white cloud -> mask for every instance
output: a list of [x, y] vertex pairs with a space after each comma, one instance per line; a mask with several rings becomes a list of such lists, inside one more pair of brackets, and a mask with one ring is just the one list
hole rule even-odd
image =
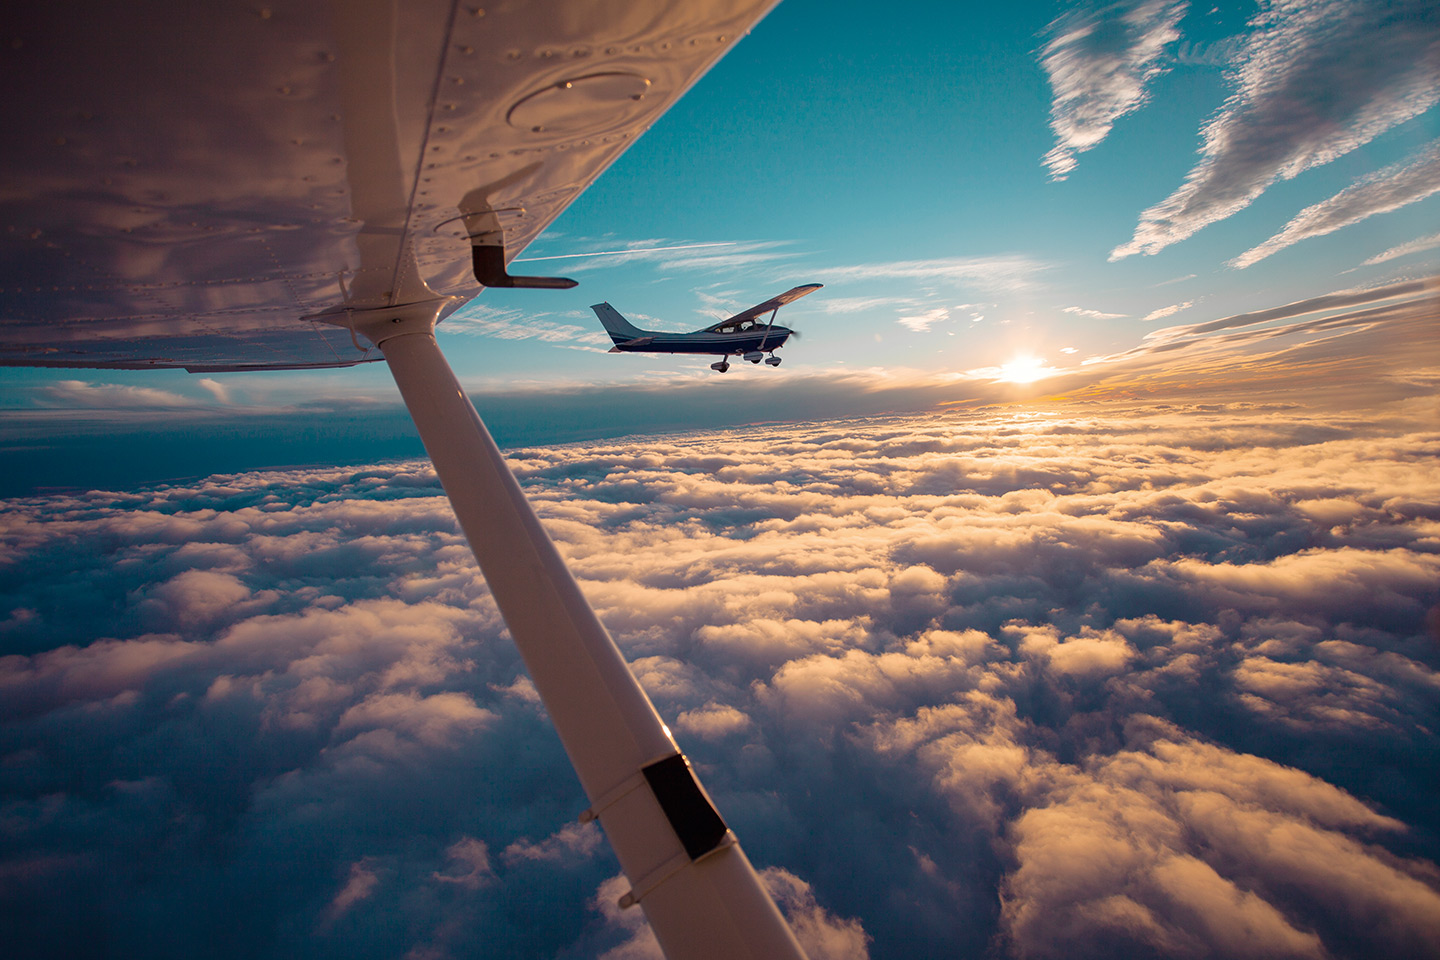
[[1194, 301], [1184, 301], [1182, 302], [1155, 309], [1141, 319], [1145, 322], [1151, 321], [1168, 317], [1190, 308], [1194, 303]]
[[762, 879], [784, 914], [809, 960], [870, 960], [868, 945], [870, 939], [857, 921], [835, 916], [818, 903], [810, 884], [782, 868], [772, 867], [762, 872]]
[[1241, 211], [1277, 180], [1289, 179], [1350, 152], [1440, 102], [1440, 86], [1435, 83], [1435, 61], [1440, 25], [1428, 12], [1429, 0], [1270, 0], [1252, 20], [1251, 31], [1232, 71], [1236, 90], [1218, 114], [1204, 125], [1199, 161], [1171, 196], [1143, 212], [1132, 239], [1111, 252], [1112, 261], [1136, 254], [1154, 254], [1207, 226]]
[[914, 315], [898, 317], [897, 323], [914, 332], [927, 332], [934, 324], [943, 322], [949, 319], [950, 315], [949, 309], [944, 307], [938, 307]]
[[1375, 265], [1395, 259], [1440, 247], [1440, 232], [1415, 239], [1388, 249], [1379, 254], [1364, 261], [1364, 265]]
[[515, 841], [506, 847], [502, 855], [503, 860], [509, 865], [527, 861], [539, 861], [560, 862], [570, 860], [582, 860], [593, 855], [602, 846], [603, 838], [596, 822], [592, 821], [588, 823], [568, 823], [554, 834], [537, 843], [524, 838]]
[[[1343, 831], [1312, 816], [1308, 806], [1346, 814], [1381, 830], [1395, 827], [1319, 780], [1271, 762], [1183, 739], [1162, 723], [1143, 736], [1160, 735], [1141, 748], [1124, 750], [1078, 775], [1060, 771], [1040, 790], [1051, 795], [1020, 818], [1015, 826], [1018, 869], [1008, 877], [1003, 921], [1023, 954], [1038, 957], [1074, 956], [1073, 943], [1102, 942], [1184, 956], [1325, 958], [1333, 955], [1320, 936], [1287, 912], [1293, 888], [1322, 889], [1345, 922], [1363, 925], [1389, 952], [1407, 952], [1438, 924], [1422, 914], [1440, 905], [1440, 896], [1415, 874], [1393, 867]], [[1365, 917], [1377, 892], [1403, 919], [1395, 929], [1375, 928]]]
[[1243, 48], [1243, 37], [1237, 36], [1209, 42], [1184, 42], [1177, 45], [1174, 55], [1175, 62], [1188, 66], [1225, 67], [1234, 61]]
[[209, 392], [220, 404], [231, 405], [234, 401], [228, 386], [210, 378], [201, 378], [196, 381], [197, 385]]
[[824, 313], [839, 314], [865, 312], [882, 308], [896, 306], [910, 305], [913, 301], [901, 300], [885, 297], [826, 297], [817, 305]]
[[654, 246], [645, 246], [641, 245], [615, 250], [597, 251], [535, 257], [518, 258], [512, 262], [519, 263], [577, 259], [605, 256], [620, 258], [628, 258], [672, 251], [735, 246], [737, 241], [712, 242]]
[[331, 902], [326, 912], [324, 920], [326, 924], [332, 923], [356, 904], [371, 897], [379, 883], [379, 877], [368, 860], [360, 860], [351, 865], [346, 882]]
[[1242, 269], [1302, 240], [1331, 233], [1375, 215], [1392, 211], [1440, 192], [1440, 141], [1436, 141], [1407, 160], [1394, 164], [1363, 178], [1326, 200], [1306, 208], [1274, 236], [1230, 261], [1230, 265]]
[[752, 722], [748, 716], [732, 706], [711, 701], [704, 706], [691, 710], [681, 712], [676, 719], [676, 728], [685, 733], [706, 740], [723, 739], [734, 734], [742, 732], [749, 728]]
[[1095, 319], [1112, 319], [1121, 318], [1127, 316], [1126, 314], [1110, 313], [1074, 306], [1071, 306], [1062, 308], [1063, 312], [1074, 315]]
[[146, 408], [181, 409], [199, 407], [195, 400], [172, 392], [154, 388], [73, 380], [60, 380], [42, 387], [36, 393], [37, 404], [50, 407], [108, 409], [142, 409]]
[[607, 270], [627, 264], [650, 263], [663, 270], [723, 270], [762, 265], [792, 258], [798, 254], [782, 250], [791, 241], [759, 240], [724, 241], [705, 243], [678, 243], [665, 239], [644, 239], [617, 243], [613, 238], [588, 241], [571, 237], [571, 243], [602, 248], [594, 251], [581, 250], [571, 255], [538, 257], [534, 260], [565, 260], [563, 267], [567, 273]]
[[823, 281], [830, 283], [852, 280], [889, 279], [934, 280], [996, 293], [1012, 292], [1029, 289], [1034, 285], [1034, 276], [1048, 268], [1045, 264], [1020, 255], [885, 262], [823, 268], [819, 273]]
[[[1400, 298], [1415, 298], [1431, 295], [1440, 288], [1440, 277], [1432, 277], [1419, 280], [1403, 281], [1363, 290], [1344, 290], [1264, 310], [1239, 314], [1197, 324], [1169, 327], [1146, 334], [1146, 340], [1169, 339], [1215, 332], [1238, 327], [1257, 325], [1275, 321]], [[1192, 305], [1191, 301], [1177, 307], [1164, 309], [1164, 314], [1158, 311], [1148, 318], [1168, 316]]]
[[1050, 124], [1058, 142], [1043, 158], [1053, 180], [1064, 180], [1076, 165], [1076, 154], [1095, 148], [1110, 132], [1117, 120], [1141, 107], [1149, 100], [1147, 85], [1166, 70], [1160, 60], [1165, 47], [1179, 38], [1177, 26], [1189, 5], [1183, 0], [1129, 0], [1099, 8], [1074, 9], [1051, 23], [1046, 32], [1051, 38], [1042, 50], [1041, 62], [1053, 90]]
[[485, 336], [505, 340], [534, 339], [549, 343], [610, 344], [610, 339], [603, 331], [549, 320], [544, 316], [517, 310], [491, 307], [477, 300], [473, 300], [443, 322], [446, 332]]
[[432, 879], [443, 884], [452, 884], [471, 891], [476, 890], [494, 879], [487, 846], [482, 840], [467, 836], [462, 838], [448, 848], [446, 854], [449, 861], [445, 870], [432, 872]]

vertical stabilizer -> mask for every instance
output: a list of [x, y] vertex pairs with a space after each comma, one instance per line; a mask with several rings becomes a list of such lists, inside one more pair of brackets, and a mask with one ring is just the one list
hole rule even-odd
[[614, 309], [614, 308], [608, 302], [590, 306], [600, 321], [617, 345], [648, 335], [649, 333], [634, 326]]

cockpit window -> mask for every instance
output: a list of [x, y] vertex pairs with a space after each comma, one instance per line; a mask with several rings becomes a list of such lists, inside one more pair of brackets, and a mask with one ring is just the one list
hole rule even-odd
[[771, 326], [766, 322], [759, 321], [752, 319], [746, 319], [738, 322], [730, 321], [724, 321], [708, 328], [707, 332], [722, 334], [733, 334], [743, 332], [752, 334]]

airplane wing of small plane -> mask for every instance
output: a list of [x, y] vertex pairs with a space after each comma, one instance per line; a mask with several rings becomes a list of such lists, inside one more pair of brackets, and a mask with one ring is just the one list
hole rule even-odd
[[584, 819], [599, 819], [632, 887], [622, 904], [641, 906], [669, 958], [796, 958], [804, 955], [735, 839], [568, 571], [437, 347], [433, 325], [485, 286], [562, 288], [573, 280], [510, 275], [508, 263], [774, 5], [775, 0], [553, 0], [489, 4], [484, 0], [287, 0], [250, 4], [82, 1], [64, 4], [22, 3], [7, 11], [7, 48], [0, 57], [5, 144], [1, 150], [0, 365], [119, 368], [181, 367], [193, 371], [295, 369], [387, 361], [479, 564], [590, 800]]
[[[797, 331], [774, 324], [779, 308], [821, 288], [823, 284], [813, 283], [797, 286], [775, 297], [704, 329], [690, 333], [671, 333], [642, 330], [634, 326], [608, 303], [596, 304], [592, 308], [614, 343], [611, 353], [639, 352], [681, 354], [719, 354], [721, 359], [710, 367], [721, 374], [729, 370], [729, 356], [736, 355], [757, 364], [763, 359], [771, 367], [779, 366], [782, 360], [773, 354]], [[760, 318], [769, 313], [769, 322], [762, 322]]]
[[732, 325], [737, 325], [747, 321], [753, 321], [766, 314], [778, 313], [779, 308], [803, 297], [824, 286], [818, 282], [797, 286], [762, 303], [747, 309], [706, 329], [712, 331], [717, 331]]

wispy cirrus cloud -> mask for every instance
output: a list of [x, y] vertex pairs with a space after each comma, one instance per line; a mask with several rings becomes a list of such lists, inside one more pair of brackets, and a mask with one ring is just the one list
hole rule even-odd
[[1415, 239], [1388, 249], [1364, 261], [1364, 265], [1370, 266], [1440, 247], [1440, 232]]
[[1263, 310], [1237, 314], [1202, 323], [1164, 328], [1145, 334], [1145, 340], [1166, 339], [1199, 335], [1232, 328], [1262, 324], [1321, 312], [1341, 309], [1398, 298], [1411, 298], [1428, 295], [1440, 288], [1440, 277], [1431, 277], [1420, 280], [1401, 282], [1363, 290], [1344, 290]]
[[796, 257], [799, 253], [784, 250], [792, 241], [778, 240], [747, 240], [692, 242], [655, 238], [618, 242], [613, 237], [587, 241], [569, 237], [571, 244], [580, 248], [571, 253], [546, 255], [528, 259], [564, 261], [565, 272], [572, 273], [613, 269], [626, 264], [647, 263], [663, 270], [724, 270], [755, 267]]
[[1231, 266], [1243, 269], [1302, 240], [1331, 233], [1372, 216], [1392, 211], [1440, 192], [1440, 141], [1435, 141], [1412, 157], [1368, 175], [1326, 200], [1304, 209], [1274, 236], [1230, 261]]
[[604, 333], [573, 324], [547, 319], [545, 314], [537, 314], [519, 310], [491, 307], [477, 300], [473, 300], [444, 321], [444, 329], [449, 332], [490, 337], [505, 340], [533, 339], [556, 344], [608, 345], [611, 341]]
[[1111, 261], [1137, 254], [1153, 254], [1245, 208], [1277, 180], [1288, 179], [1344, 155], [1440, 102], [1440, 87], [1435, 80], [1440, 49], [1440, 25], [1428, 0], [1270, 0], [1251, 21], [1251, 29], [1234, 66], [1235, 91], [1218, 114], [1203, 126], [1199, 161], [1171, 196], [1142, 212], [1132, 239], [1111, 251]]
[[950, 316], [950, 308], [942, 307], [937, 307], [915, 314], [899, 317], [897, 321], [900, 325], [914, 332], [928, 332], [933, 325], [949, 320]]
[[827, 297], [820, 300], [815, 306], [824, 313], [836, 314], [859, 313], [894, 306], [903, 306], [913, 301], [885, 297]]
[[1177, 26], [1189, 5], [1185, 0], [1130, 0], [1097, 8], [1092, 6], [1076, 8], [1052, 22], [1045, 32], [1050, 38], [1042, 50], [1041, 62], [1053, 90], [1050, 124], [1058, 142], [1042, 159], [1053, 180], [1064, 180], [1076, 165], [1076, 155], [1094, 148], [1107, 137], [1117, 120], [1143, 106], [1148, 100], [1147, 84], [1166, 70], [1161, 58], [1165, 47], [1179, 38]]
[[966, 303], [951, 305], [936, 305], [933, 300], [909, 297], [842, 297], [824, 299], [815, 305], [822, 313], [833, 314], [870, 313], [886, 310], [899, 311], [895, 322], [915, 332], [926, 332], [936, 324], [945, 322], [962, 313], [972, 322], [983, 319], [983, 315], [977, 312], [983, 306], [975, 303]]
[[1116, 319], [1125, 317], [1127, 314], [1113, 313], [1107, 313], [1102, 311], [1074, 306], [1062, 307], [1062, 312], [1091, 319]]
[[1169, 305], [1155, 309], [1142, 318], [1142, 322], [1146, 322], [1168, 317], [1188, 309], [1193, 305], [1194, 301], [1185, 301], [1178, 303]]
[[1236, 36], [1208, 42], [1183, 42], [1177, 45], [1174, 52], [1174, 59], [1177, 64], [1198, 67], [1226, 67], [1234, 61], [1243, 48], [1243, 37]]
[[1223, 375], [1237, 383], [1273, 382], [1272, 375], [1288, 369], [1288, 376], [1328, 377], [1332, 391], [1361, 381], [1377, 392], [1398, 387], [1401, 395], [1427, 388], [1437, 374], [1431, 361], [1435, 354], [1437, 322], [1440, 318], [1440, 278], [1434, 277], [1366, 290], [1342, 291], [1265, 310], [1247, 312], [1200, 323], [1172, 326], [1146, 333], [1143, 343], [1117, 354], [1087, 358], [1081, 366], [1121, 364], [1120, 368], [1145, 380], [1161, 375], [1164, 367], [1176, 370], [1205, 368], [1207, 377]]
[[1007, 293], [1030, 289], [1036, 284], [1034, 277], [1048, 269], [1049, 264], [1020, 255], [999, 255], [986, 257], [894, 261], [822, 268], [817, 273], [822, 281], [830, 283], [852, 280], [897, 279], [935, 281], [997, 293]]
[[682, 250], [692, 250], [702, 248], [728, 247], [737, 245], [737, 241], [718, 241], [649, 247], [641, 246], [624, 247], [614, 250], [597, 251], [519, 258], [512, 262], [520, 263], [580, 259], [605, 256], [614, 257], [630, 257]]

